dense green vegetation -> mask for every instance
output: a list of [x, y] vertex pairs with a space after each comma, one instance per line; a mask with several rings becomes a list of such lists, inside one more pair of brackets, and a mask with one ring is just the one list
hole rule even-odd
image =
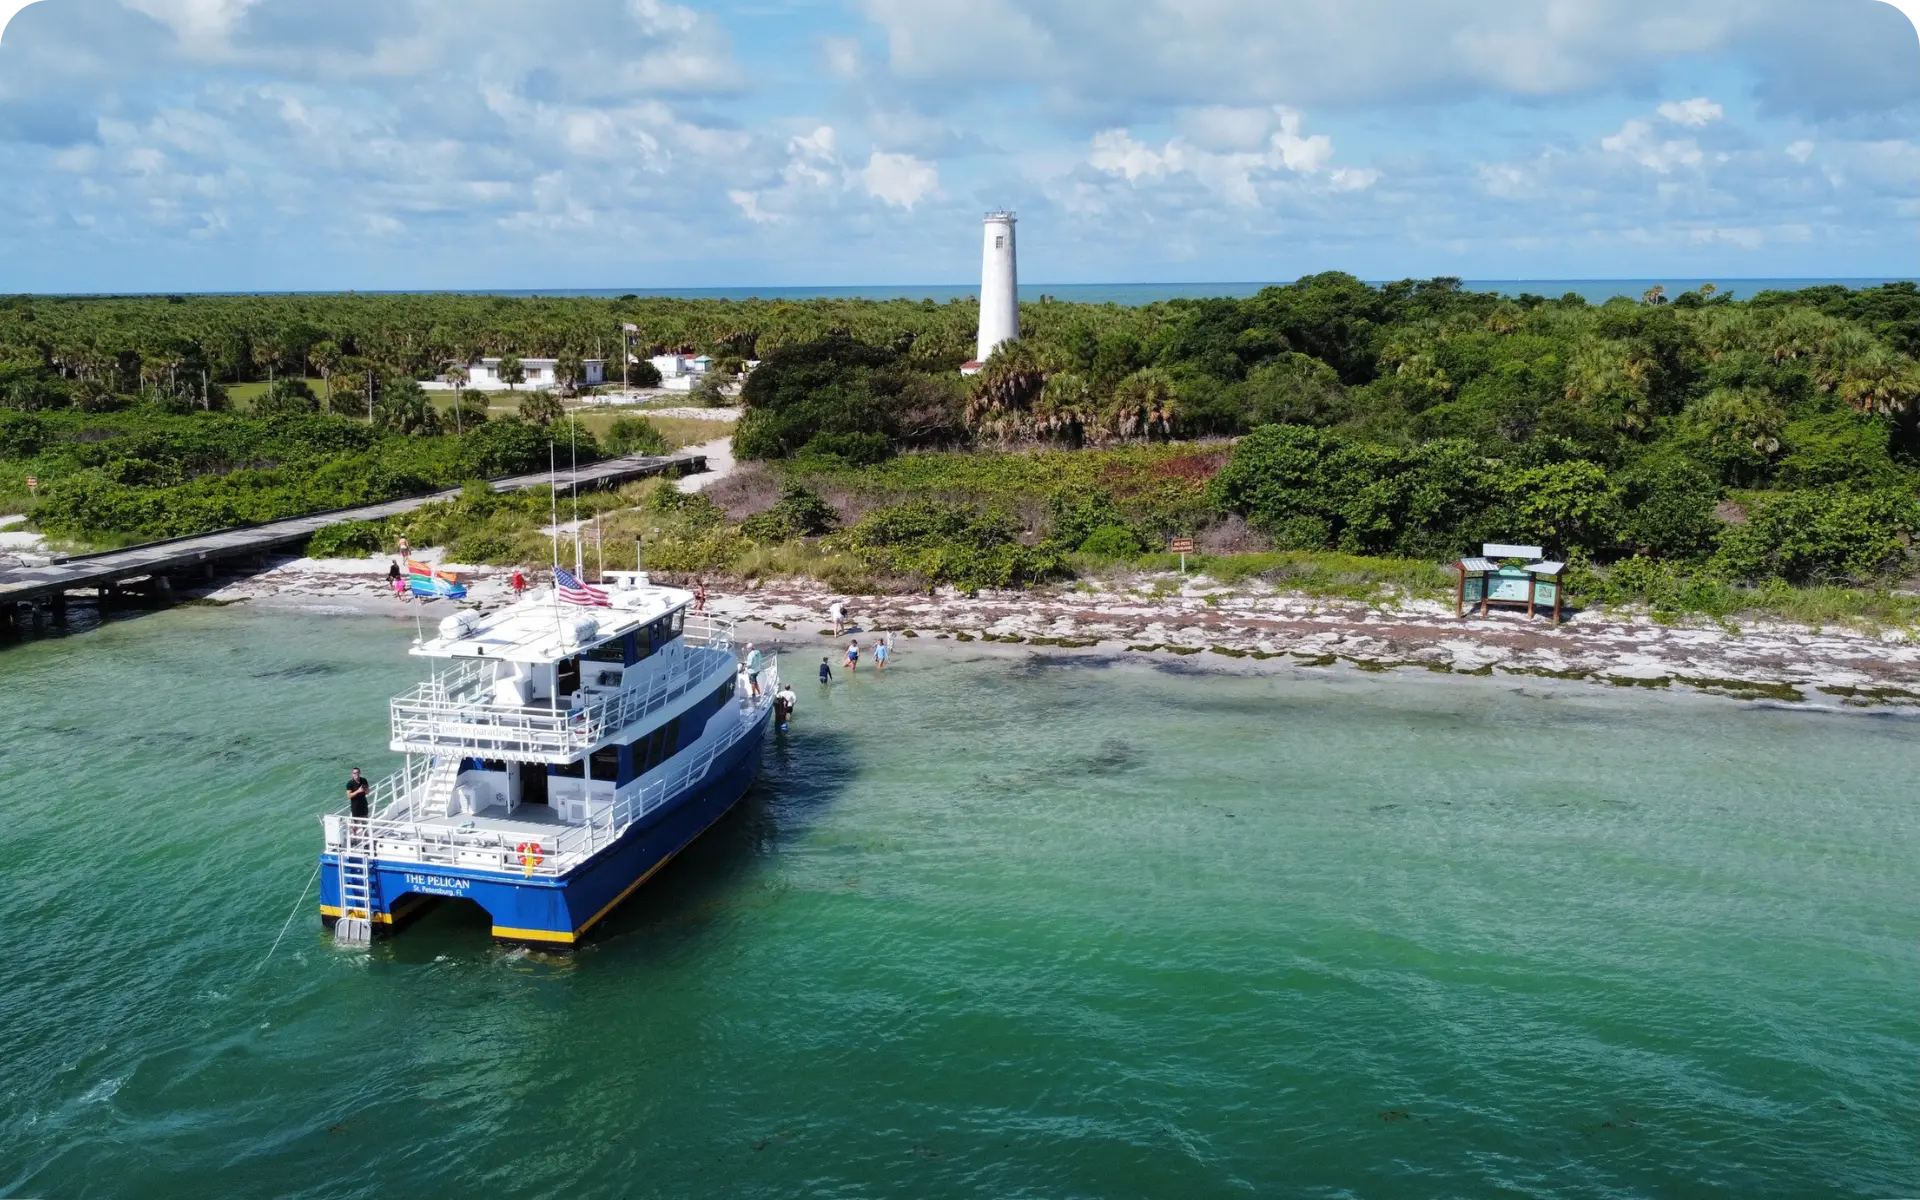
[[[26, 510], [25, 473], [46, 482], [33, 518], [52, 533], [96, 541], [150, 537], [392, 495], [540, 464], [552, 411], [536, 403], [524, 422], [435, 409], [413, 383], [480, 354], [617, 356], [622, 322], [640, 326], [637, 350], [703, 350], [730, 370], [753, 357], [735, 451], [776, 465], [716, 504], [652, 500], [619, 517], [662, 569], [862, 572], [870, 581], [1020, 583], [1151, 558], [1169, 536], [1196, 535], [1212, 572], [1280, 578], [1303, 562], [1437, 563], [1486, 540], [1535, 540], [1573, 561], [1576, 593], [1714, 613], [1783, 602], [1782, 587], [1884, 593], [1911, 572], [1920, 457], [1920, 288], [1818, 289], [1735, 302], [1709, 291], [1609, 303], [1469, 293], [1447, 279], [1374, 286], [1327, 274], [1239, 300], [1172, 301], [1136, 308], [1043, 302], [1022, 306], [1023, 336], [963, 380], [977, 311], [972, 303], [517, 299], [461, 296], [164, 297], [0, 300], [0, 473], [0, 509]], [[527, 514], [471, 496], [444, 533], [483, 559], [523, 553]], [[598, 445], [656, 449], [657, 430], [615, 421]], [[1420, 570], [1381, 567], [1380, 578], [1425, 579]]]

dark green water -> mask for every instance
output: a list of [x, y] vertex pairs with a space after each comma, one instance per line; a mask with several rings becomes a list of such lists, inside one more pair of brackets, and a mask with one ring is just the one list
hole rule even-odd
[[413, 630], [380, 619], [180, 610], [0, 652], [0, 1196], [1198, 1196], [1898, 1196], [1920, 1192], [1920, 945], [1914, 723], [1903, 718], [1804, 713], [1662, 694], [1314, 672], [1254, 679], [905, 646], [895, 674], [803, 696], [799, 722], [747, 802], [568, 958], [497, 951], [471, 916], [448, 909], [370, 954], [332, 950], [307, 900], [275, 957], [255, 973], [313, 864], [318, 822], [350, 764], [384, 772], [384, 698], [416, 676], [402, 652]]

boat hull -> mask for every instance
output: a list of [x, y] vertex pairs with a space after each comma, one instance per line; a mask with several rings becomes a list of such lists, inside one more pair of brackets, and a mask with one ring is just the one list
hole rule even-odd
[[[597, 924], [691, 842], [733, 808], [757, 776], [770, 712], [762, 711], [751, 730], [719, 757], [701, 781], [573, 870], [559, 877], [524, 877], [497, 872], [382, 860], [375, 862], [374, 926], [385, 933], [394, 931], [442, 897], [474, 900], [489, 914], [495, 939], [560, 948], [575, 945]], [[334, 854], [321, 855], [321, 916], [329, 926], [339, 917], [339, 867]]]

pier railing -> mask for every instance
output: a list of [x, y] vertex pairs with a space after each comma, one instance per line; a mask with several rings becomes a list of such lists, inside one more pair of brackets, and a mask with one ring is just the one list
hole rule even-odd
[[354, 846], [372, 846], [371, 856], [389, 866], [411, 863], [509, 873], [526, 878], [553, 878], [568, 872], [615, 841], [631, 827], [681, 793], [702, 783], [715, 763], [754, 729], [779, 687], [778, 664], [770, 659], [761, 672], [762, 695], [755, 700], [743, 690], [738, 724], [680, 761], [671, 761], [655, 779], [621, 799], [596, 805], [584, 825], [542, 826], [537, 833], [457, 824], [419, 824], [413, 802], [433, 769], [427, 759], [410, 760], [408, 767], [374, 785], [370, 797], [370, 817], [358, 819], [342, 811], [323, 817], [326, 849], [337, 854], [351, 836]]
[[390, 701], [392, 748], [395, 752], [437, 754], [458, 753], [473, 757], [527, 761], [570, 761], [630, 724], [666, 706], [715, 677], [735, 656], [722, 648], [683, 644], [666, 646], [648, 661], [658, 664], [641, 686], [594, 698], [572, 710], [495, 704], [485, 693], [477, 673], [471, 678], [458, 674], [422, 684]]

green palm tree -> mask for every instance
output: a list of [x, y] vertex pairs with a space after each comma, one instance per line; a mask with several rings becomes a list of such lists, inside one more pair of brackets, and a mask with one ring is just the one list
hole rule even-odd
[[525, 382], [525, 371], [520, 357], [512, 351], [507, 351], [500, 356], [497, 367], [497, 374], [501, 381], [507, 383], [511, 392], [519, 384]]
[[448, 365], [445, 371], [445, 377], [448, 383], [452, 385], [454, 396], [453, 412], [456, 428], [456, 435], [463, 433], [461, 416], [464, 399], [464, 390], [470, 378], [467, 366], [460, 362], [453, 362]]

